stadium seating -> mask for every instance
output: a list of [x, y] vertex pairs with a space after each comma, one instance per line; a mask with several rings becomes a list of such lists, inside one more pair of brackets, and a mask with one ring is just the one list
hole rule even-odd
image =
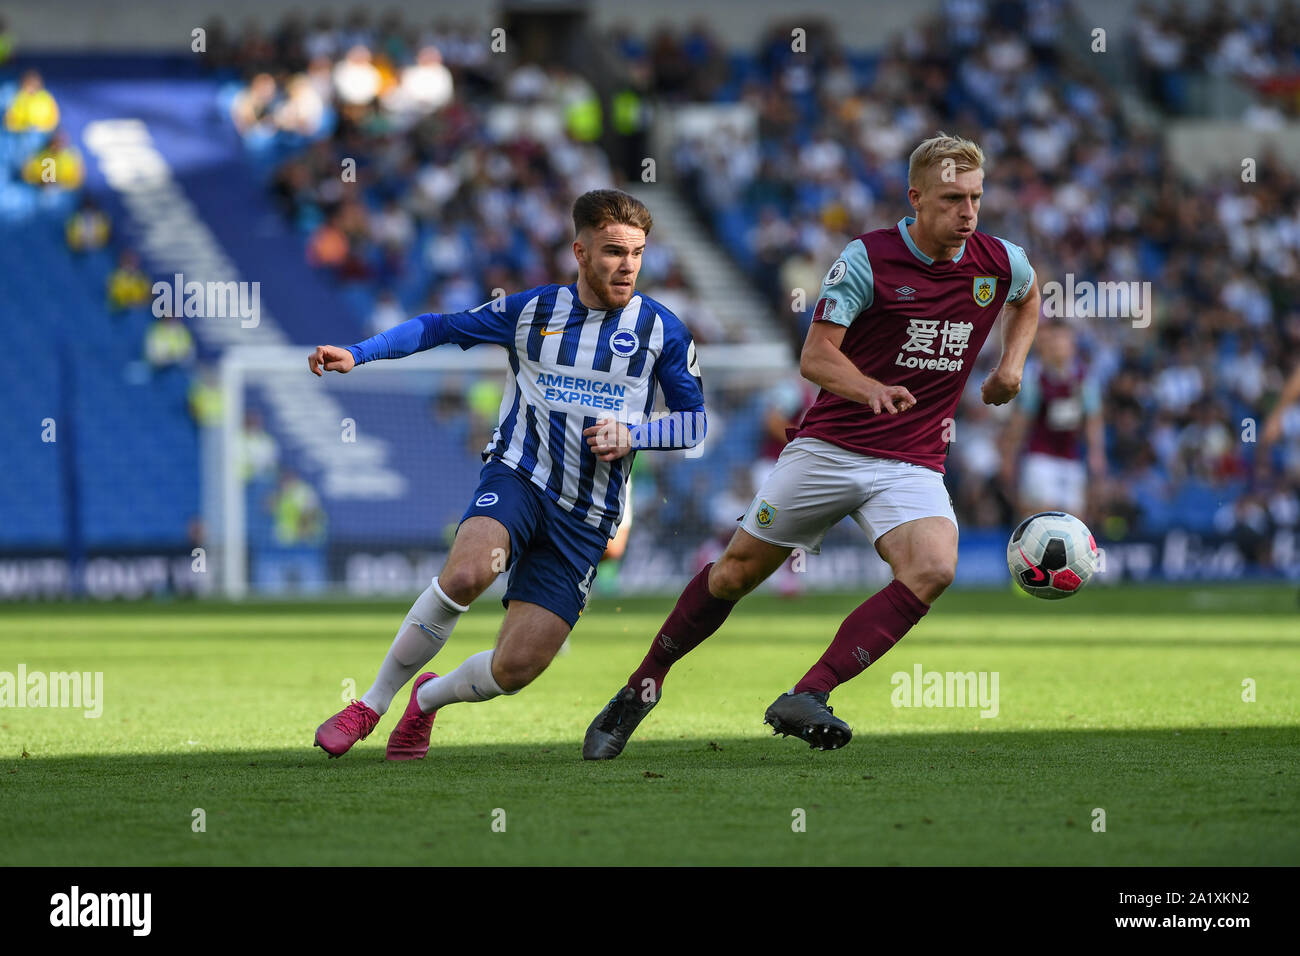
[[[4, 415], [0, 440], [33, 452], [13, 456], [12, 466], [0, 470], [0, 500], [6, 501], [6, 522], [0, 525], [0, 544], [17, 550], [68, 547], [59, 442], [70, 440], [75, 470], [82, 543], [87, 549], [180, 546], [187, 542], [187, 524], [198, 512], [198, 463], [195, 430], [185, 407], [189, 376], [177, 369], [154, 376], [141, 361], [144, 332], [151, 317], [145, 309], [116, 318], [105, 305], [104, 286], [111, 264], [107, 254], [76, 259], [63, 242], [63, 219], [38, 215], [22, 223], [6, 223], [0, 230], [0, 243], [24, 250], [23, 268], [8, 270], [6, 288], [16, 321], [8, 326], [23, 360], [10, 368], [11, 413]], [[48, 455], [38, 455], [40, 420], [54, 417], [59, 431]]]
[[[652, 89], [665, 102], [751, 103], [759, 117], [755, 142], [681, 142], [673, 174], [721, 245], [788, 316], [787, 274], [803, 257], [824, 267], [851, 234], [898, 218], [908, 143], [943, 120], [951, 131], [986, 137], [994, 179], [981, 227], [1025, 243], [1040, 276], [1151, 276], [1162, 289], [1154, 333], [1126, 342], [1119, 323], [1083, 325], [1081, 343], [1102, 384], [1107, 414], [1129, 404], [1141, 411], [1140, 441], [1119, 442], [1108, 424], [1107, 526], [1146, 536], [1178, 527], [1210, 534], [1226, 502], [1263, 481], [1284, 526], [1300, 465], [1294, 433], [1261, 464], [1253, 444], [1235, 441], [1221, 458], [1178, 456], [1207, 426], [1194, 413], [1212, 397], [1213, 424], [1234, 434], [1266, 411], [1300, 330], [1295, 279], [1260, 252], [1274, 236], [1294, 242], [1287, 216], [1300, 189], [1295, 172], [1262, 164], [1254, 219], [1220, 185], [1179, 184], [1204, 215], [1196, 244], [1179, 244], [1176, 201], [1147, 185], [1178, 175], [1159, 140], [1132, 126], [1107, 78], [1089, 74], [1032, 32], [993, 51], [970, 47], [941, 23], [919, 23], [917, 34], [870, 54], [850, 50], [806, 68], [779, 28], [751, 50], [726, 50], [704, 33], [614, 37], [626, 61], [647, 63]], [[405, 314], [476, 304], [498, 286], [516, 288], [554, 279], [568, 235], [531, 231], [537, 219], [564, 214], [575, 184], [612, 178], [609, 163], [593, 144], [541, 148], [492, 125], [491, 106], [508, 101], [512, 75], [475, 65], [471, 38], [446, 38], [457, 93], [437, 123], [421, 130], [407, 154], [382, 122], [360, 129], [330, 100], [315, 135], [262, 131], [237, 139], [230, 109], [255, 71], [270, 69], [280, 85], [310, 66], [291, 43], [267, 44], [253, 29], [231, 49], [213, 51], [219, 69], [135, 64], [132, 75], [151, 78], [147, 101], [157, 117], [179, 102], [201, 114], [215, 158], [186, 172], [183, 184], [228, 248], [255, 241], [257, 265], [276, 277], [276, 295], [301, 306], [276, 311], [291, 342], [363, 338], [380, 295], [392, 291]], [[42, 143], [41, 134], [0, 132], [0, 221], [9, 335], [26, 359], [8, 375], [0, 442], [29, 450], [0, 472], [0, 548], [10, 551], [183, 547], [199, 509], [198, 432], [185, 406], [192, 374], [182, 368], [155, 373], [140, 360], [149, 313], [109, 314], [103, 290], [115, 249], [79, 256], [67, 250], [61, 230], [76, 194], [23, 184], [18, 164]], [[646, 496], [646, 521], [665, 539], [708, 525], [709, 488], [753, 463], [763, 400], [711, 395], [728, 434], [707, 460], [646, 463], [646, 480], [671, 496]], [[310, 236], [335, 210], [325, 196], [345, 155], [360, 169], [355, 271], [305, 264]], [[1191, 401], [1166, 408], [1159, 378], [1183, 344], [1202, 378]], [[386, 253], [373, 225], [393, 198], [412, 214], [412, 229], [395, 251]], [[431, 207], [416, 194], [458, 163], [492, 187], [450, 191]], [[995, 527], [1009, 517], [966, 514], [962, 502], [992, 492], [963, 475], [953, 481], [962, 524]], [[456, 487], [471, 481], [479, 462], [462, 441], [440, 468]], [[248, 505], [254, 546], [271, 541], [263, 488], [251, 489]], [[806, 151], [823, 134], [840, 150], [833, 171], [821, 177], [807, 172], [826, 158]], [[647, 260], [642, 284], [651, 294], [673, 267], [670, 250]], [[718, 155], [753, 149], [755, 161], [739, 177]], [[91, 77], [100, 67], [75, 56], [62, 62], [68, 76]], [[16, 70], [0, 76], [0, 109], [16, 92]], [[40, 421], [58, 421], [60, 443], [40, 443]], [[1217, 30], [1200, 25], [1202, 59]], [[512, 212], [498, 231], [489, 227], [501, 208]], [[1144, 443], [1157, 454], [1148, 462], [1133, 452]], [[575, 79], [558, 71], [548, 81], [559, 87]], [[1243, 367], [1262, 385], [1242, 386]], [[1288, 43], [1280, 30], [1268, 49]]]

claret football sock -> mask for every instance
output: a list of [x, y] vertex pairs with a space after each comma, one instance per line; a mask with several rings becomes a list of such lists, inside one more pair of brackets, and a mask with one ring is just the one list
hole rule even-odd
[[809, 691], [828, 693], [837, 686], [858, 675], [892, 647], [925, 615], [930, 608], [897, 579], [857, 607], [844, 621], [832, 642], [819, 660], [797, 684], [791, 693], [797, 694]]
[[666, 674], [674, 663], [714, 633], [723, 623], [737, 602], [714, 597], [708, 589], [708, 576], [713, 564], [709, 563], [685, 588], [672, 611], [652, 643], [650, 650], [639, 667], [629, 678], [628, 686], [641, 695], [647, 687], [644, 681], [653, 681], [654, 697], [658, 698]]
[[416, 600], [401, 626], [372, 686], [360, 699], [378, 714], [383, 715], [400, 689], [428, 663], [442, 648], [460, 616], [469, 608], [454, 601], [442, 591], [435, 576], [429, 587]]
[[431, 679], [421, 686], [417, 693], [417, 702], [422, 712], [429, 714], [450, 703], [485, 701], [507, 693], [497, 684], [492, 674], [492, 660], [495, 650], [485, 650], [469, 657], [458, 667], [447, 675]]

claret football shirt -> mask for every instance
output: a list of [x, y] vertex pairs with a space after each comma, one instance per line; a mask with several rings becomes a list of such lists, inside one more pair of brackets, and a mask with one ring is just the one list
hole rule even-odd
[[979, 231], [972, 234], [952, 261], [936, 261], [918, 249], [905, 227], [914, 220], [908, 216], [891, 228], [875, 230], [851, 240], [824, 279], [812, 320], [837, 323], [848, 328], [840, 349], [867, 375], [887, 385], [904, 385], [918, 401], [914, 407], [897, 415], [873, 413], [871, 407], [822, 390], [791, 437], [814, 437], [861, 454], [915, 463], [942, 472], [956, 408], [977, 355], [1005, 302], [1019, 300], [1029, 292], [1035, 276], [1021, 247]]

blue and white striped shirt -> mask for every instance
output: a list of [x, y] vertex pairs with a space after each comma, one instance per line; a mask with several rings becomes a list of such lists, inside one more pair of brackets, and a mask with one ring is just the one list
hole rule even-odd
[[[568, 512], [612, 536], [621, 520], [634, 452], [612, 462], [598, 461], [581, 433], [601, 419], [613, 419], [633, 427], [634, 447], [690, 447], [704, 438], [703, 391], [694, 343], [685, 325], [663, 305], [638, 292], [622, 309], [597, 311], [582, 305], [575, 284], [543, 286], [491, 301], [467, 312], [422, 315], [349, 348], [358, 363], [407, 355], [453, 341], [465, 349], [484, 342], [506, 347], [512, 374], [501, 404], [498, 426], [483, 453], [518, 471]], [[656, 386], [662, 391], [667, 408], [678, 415], [645, 425], [656, 401]]]

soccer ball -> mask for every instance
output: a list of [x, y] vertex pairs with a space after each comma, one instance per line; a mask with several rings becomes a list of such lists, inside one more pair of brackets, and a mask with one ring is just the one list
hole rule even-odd
[[1079, 519], [1065, 512], [1049, 511], [1030, 516], [1020, 523], [1011, 536], [1007, 550], [1008, 565], [1014, 580], [1027, 594], [1044, 599], [1062, 599], [1075, 594], [1087, 584], [1097, 568], [1098, 552], [1093, 535]]

